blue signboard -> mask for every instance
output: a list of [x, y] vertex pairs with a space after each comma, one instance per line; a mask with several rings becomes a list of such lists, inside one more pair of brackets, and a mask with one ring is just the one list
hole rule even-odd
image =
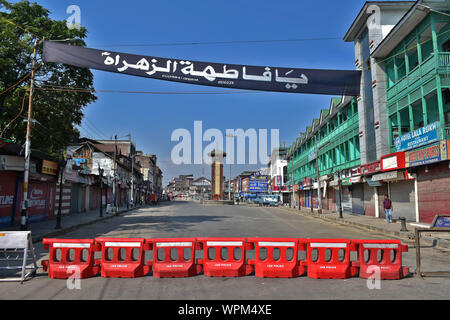
[[419, 147], [436, 141], [440, 140], [440, 122], [438, 121], [418, 129], [396, 138], [395, 141], [395, 148], [397, 152], [404, 151]]
[[435, 227], [450, 228], [450, 216], [448, 215], [445, 215], [441, 216], [437, 216], [435, 219], [433, 227]]
[[249, 180], [249, 192], [253, 192], [257, 193], [262, 192], [267, 192], [268, 190], [268, 183], [267, 176], [251, 176]]

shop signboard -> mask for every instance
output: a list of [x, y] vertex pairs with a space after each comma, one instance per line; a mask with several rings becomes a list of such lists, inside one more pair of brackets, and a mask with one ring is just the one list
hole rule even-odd
[[399, 176], [398, 171], [389, 171], [391, 172], [387, 172], [378, 174], [372, 176], [372, 181], [390, 180], [397, 179]]
[[442, 144], [438, 142], [416, 149], [412, 150], [406, 152], [405, 161], [405, 166], [410, 167], [428, 164], [444, 160], [446, 160], [447, 155], [446, 144]]
[[405, 152], [394, 152], [396, 153], [389, 154], [381, 157], [381, 171], [388, 171], [400, 169], [405, 168]]
[[429, 144], [434, 142], [440, 140], [440, 122], [436, 121], [428, 125], [407, 133], [395, 139], [395, 147], [396, 151], [405, 151]]
[[381, 171], [381, 165], [380, 161], [376, 161], [374, 162], [373, 162], [363, 165], [360, 166], [360, 171], [362, 175], [366, 175], [375, 173]]
[[58, 163], [56, 162], [45, 160], [43, 160], [42, 165], [42, 171], [40, 171], [44, 174], [53, 175], [57, 175], [58, 169]]

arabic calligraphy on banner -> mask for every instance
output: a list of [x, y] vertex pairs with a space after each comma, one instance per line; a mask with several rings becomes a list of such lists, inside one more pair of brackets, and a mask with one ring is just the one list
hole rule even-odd
[[113, 72], [164, 80], [220, 87], [267, 91], [322, 94], [333, 94], [351, 96], [359, 96], [361, 72], [354, 70], [325, 70], [238, 65], [192, 61], [188, 60], [162, 58], [107, 51], [44, 41], [43, 62], [53, 62]]

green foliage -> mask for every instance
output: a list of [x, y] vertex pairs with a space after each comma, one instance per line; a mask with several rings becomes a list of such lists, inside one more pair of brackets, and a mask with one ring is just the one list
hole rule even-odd
[[[46, 63], [35, 74], [35, 90], [33, 96], [33, 118], [38, 121], [32, 127], [32, 147], [56, 156], [70, 142], [79, 137], [79, 132], [73, 125], [80, 125], [83, 117], [83, 108], [98, 98], [90, 92], [51, 91], [40, 89], [48, 86], [93, 89], [93, 76], [89, 69], [53, 63]], [[75, 39], [68, 42], [74, 45], [83, 46], [87, 32], [86, 28], [74, 29], [67, 28], [66, 21], [60, 21], [49, 19], [49, 11], [38, 4], [27, 1], [12, 3], [5, 0], [0, 0], [0, 92], [18, 82], [32, 70], [33, 50], [35, 35], [42, 39], [52, 40]], [[27, 114], [30, 78], [5, 94], [0, 95], [0, 132], [5, 129], [3, 137], [11, 139], [15, 142], [21, 144], [25, 142], [26, 125], [23, 121]], [[41, 64], [42, 42], [38, 42], [37, 64]], [[11, 125], [4, 129], [19, 113], [24, 101], [24, 107], [22, 113]], [[8, 23], [3, 17], [14, 23]]]

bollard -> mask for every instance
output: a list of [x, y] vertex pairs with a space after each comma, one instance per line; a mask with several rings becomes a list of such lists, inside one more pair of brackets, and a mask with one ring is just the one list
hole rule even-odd
[[409, 231], [406, 226], [406, 218], [404, 217], [399, 217], [399, 219], [401, 222], [401, 230], [399, 231]]

